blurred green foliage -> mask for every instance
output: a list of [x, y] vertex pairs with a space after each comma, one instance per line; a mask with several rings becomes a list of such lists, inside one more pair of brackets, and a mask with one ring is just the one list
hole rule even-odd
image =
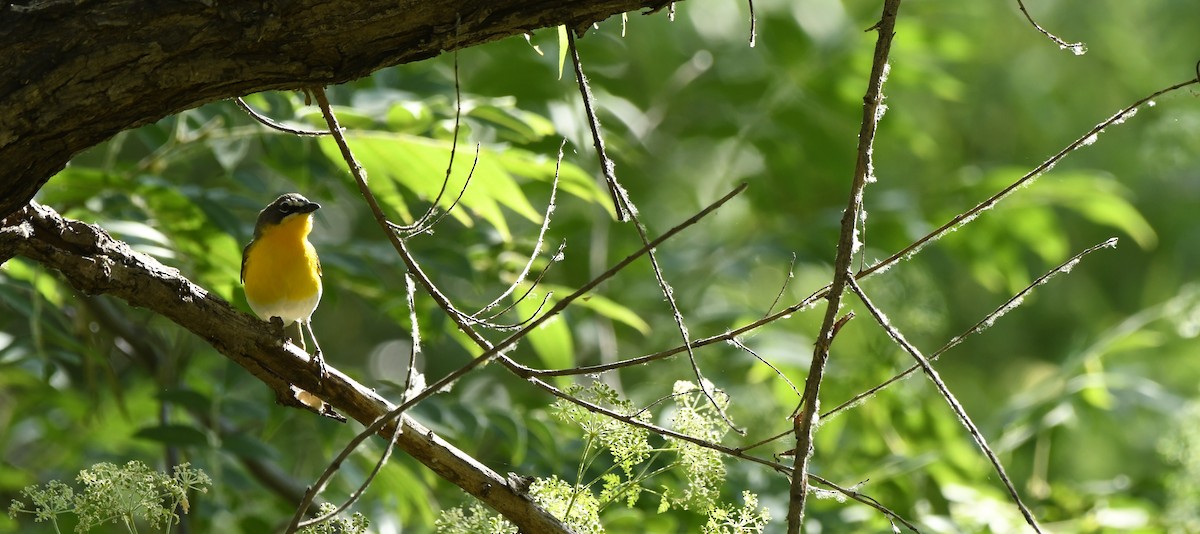
[[[944, 356], [937, 366], [992, 444], [1035, 514], [1054, 532], [1194, 531], [1196, 397], [1200, 373], [1200, 234], [1195, 223], [1200, 117], [1195, 87], [1160, 97], [991, 211], [862, 286], [916, 345], [929, 352], [965, 330], [1035, 278], [1084, 248], [1116, 236], [1121, 240], [1035, 291], [1024, 304]], [[579, 42], [617, 172], [655, 236], [744, 181], [751, 187], [720, 211], [657, 249], [693, 338], [719, 334], [761, 317], [787, 280], [778, 308], [795, 303], [827, 282], [855, 158], [855, 142], [875, 35], [879, 3], [759, 0], [757, 47], [748, 47], [749, 12], [743, 2], [696, 0], [677, 4], [674, 22], [663, 13], [606, 20]], [[0, 267], [0, 502], [29, 485], [64, 478], [94, 463], [190, 461], [214, 479], [187, 519], [201, 532], [266, 532], [291, 515], [294, 502], [265, 487], [252, 459], [306, 485], [357, 429], [275, 406], [267, 389], [195, 337], [159, 317], [108, 298], [79, 295], [54, 275], [19, 257]], [[1042, 37], [1024, 21], [1014, 2], [911, 2], [901, 7], [874, 164], [880, 181], [867, 187], [864, 262], [886, 257], [1007, 185], [1134, 100], [1195, 75], [1197, 11], [1191, 0], [1133, 6], [1115, 0], [1028, 6], [1044, 27], [1089, 49], [1078, 58]], [[324, 262], [326, 294], [313, 320], [331, 365], [397, 399], [411, 342], [402, 265], [380, 233], [330, 141], [268, 132], [229, 102], [219, 101], [128, 132], [77, 157], [37, 198], [65, 215], [95, 223], [248, 311], [238, 280], [239, 254], [260, 208], [283, 191], [299, 191], [322, 204], [312, 238]], [[570, 67], [559, 79], [559, 32], [548, 29], [459, 52], [463, 122], [441, 209], [451, 205], [475, 165], [459, 206], [410, 246], [434, 281], [466, 312], [481, 309], [512, 284], [534, 250], [561, 139], [567, 139], [556, 209], [534, 270], [551, 269], [530, 300], [497, 320], [512, 324], [528, 316], [549, 292], [563, 296], [641, 246], [632, 227], [614, 222]], [[928, 382], [919, 376], [899, 383], [818, 427], [814, 470], [828, 479], [857, 488], [930, 532], [1011, 532], [1023, 525], [987, 462]], [[421, 216], [442, 188], [455, 129], [454, 60], [444, 57], [386, 70], [329, 92], [384, 209], [400, 224]], [[413, 410], [435, 432], [497, 471], [574, 481], [586, 443], [576, 428], [551, 416], [551, 398], [495, 366], [488, 366]], [[644, 259], [601, 286], [511, 354], [526, 365], [556, 367], [614, 361], [678, 346], [680, 333]], [[734, 447], [784, 431], [798, 396], [773, 370], [729, 344], [696, 351], [700, 370], [730, 397], [729, 414], [748, 435], [723, 438]], [[440, 511], [471, 504], [464, 492], [398, 454], [356, 507], [378, 532], [431, 532]], [[912, 364], [861, 309], [837, 337], [820, 399], [832, 407]], [[760, 328], [742, 341], [795, 382], [804, 381], [821, 308]], [[435, 380], [477, 353], [427, 297], [417, 296], [423, 373]], [[787, 506], [787, 479], [760, 465], [728, 460], [720, 500], [736, 506], [750, 490], [780, 529]], [[598, 377], [638, 407], [669, 395], [676, 380], [695, 380], [685, 355]], [[600, 518], [612, 531], [699, 532], [707, 518], [646, 500]], [[888, 530], [887, 519], [863, 505], [815, 498], [807, 520], [831, 532]], [[248, 95], [249, 105], [294, 127], [321, 127], [319, 111], [296, 93]], [[323, 496], [336, 501], [359, 484], [383, 449], [372, 442], [353, 456]], [[753, 450], [767, 458], [795, 446], [784, 439]], [[42, 527], [0, 518], [0, 533]]]

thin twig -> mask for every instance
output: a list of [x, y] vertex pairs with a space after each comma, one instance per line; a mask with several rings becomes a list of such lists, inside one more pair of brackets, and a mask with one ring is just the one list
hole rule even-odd
[[[314, 87], [310, 89], [322, 112], [345, 161], [377, 223], [383, 230], [406, 264], [410, 273], [420, 271], [409, 253], [403, 241], [392, 229], [392, 225], [387, 219], [373, 194], [369, 191], [367, 173], [353, 155], [339, 125], [323, 88]], [[336, 460], [328, 466], [321, 476], [318, 482], [309, 487], [286, 531], [289, 534], [296, 531], [301, 518], [328, 479], [340, 468], [341, 462]], [[413, 402], [409, 401], [377, 419], [368, 429], [351, 440], [343, 450], [339, 457], [347, 457], [359, 444], [381, 428], [401, 415]], [[427, 389], [413, 398], [428, 395], [431, 391]], [[430, 292], [437, 301], [440, 295]], [[466, 331], [474, 333], [468, 326]], [[445, 300], [446, 306], [453, 307]], [[418, 279], [424, 278], [422, 274]]]
[[791, 281], [794, 277], [794, 268], [797, 257], [796, 253], [793, 252], [785, 280], [782, 283], [779, 291], [765, 313], [763, 318], [769, 317], [774, 308], [779, 302], [786, 291]]
[[[353, 450], [363, 441], [412, 406], [444, 388], [490, 359], [501, 357], [507, 366], [520, 376], [528, 370], [502, 356], [501, 351], [509, 350], [532, 329], [559, 313], [573, 302], [653, 248], [701, 219], [747, 188], [744, 183], [729, 193], [618, 263], [556, 304], [553, 308], [522, 329], [494, 345], [478, 334], [470, 324], [462, 320], [465, 315], [458, 311], [444, 294], [440, 292], [416, 262], [402, 239], [394, 231], [368, 186], [366, 172], [353, 155], [332, 111], [323, 89], [317, 86], [313, 92], [355, 181], [379, 226], [383, 229], [410, 273], [442, 309], [446, 311], [459, 328], [479, 346], [486, 348], [482, 354], [410, 398], [379, 419], [350, 441], [343, 450], [343, 455]], [[298, 508], [298, 515], [309, 507], [320, 487], [314, 483]], [[339, 466], [332, 463], [325, 471], [332, 474]], [[289, 527], [289, 532], [294, 532], [298, 518]]]
[[1198, 77], [1166, 87], [1140, 99], [1103, 121], [1097, 124], [1080, 137], [1011, 184], [970, 209], [955, 216], [949, 221], [892, 255], [871, 265], [857, 274], [855, 279], [862, 280], [867, 276], [890, 267], [900, 260], [912, 257], [928, 244], [972, 221], [985, 211], [990, 209], [1013, 192], [1049, 170], [1062, 160], [1066, 155], [1083, 146], [1093, 143], [1098, 135], [1110, 126], [1122, 123], [1135, 114], [1138, 107], [1162, 95], [1200, 82], [1200, 72]]
[[794, 384], [788, 378], [788, 377], [772, 364], [748, 347], [737, 338], [730, 339], [730, 343], [736, 347], [750, 354], [770, 368], [791, 387], [798, 397], [801, 395]]
[[[556, 199], [566, 139], [563, 138], [558, 151], [554, 176], [551, 186], [550, 197], [546, 206], [544, 218], [528, 260], [522, 270], [516, 277], [515, 281], [500, 295], [477, 312], [470, 316], [474, 318], [498, 305], [501, 301], [513, 293], [516, 289], [525, 279], [531, 269], [543, 246], [545, 235], [549, 228], [553, 213], [556, 207]], [[561, 246], [555, 258], [563, 252]], [[530, 291], [536, 286], [536, 282], [529, 287]], [[547, 269], [555, 262], [551, 261], [547, 266]], [[525, 297], [522, 295], [522, 299], [517, 299], [514, 305]], [[504, 313], [507, 308], [496, 315]]]
[[[1039, 277], [964, 332], [952, 338], [944, 345], [928, 357], [929, 361], [935, 361], [943, 354], [963, 341], [968, 337], [990, 327], [999, 318], [1020, 304], [1035, 288], [1044, 284], [1058, 274], [1068, 272], [1087, 255], [1103, 248], [1115, 248], [1118, 239], [1112, 238], [1084, 250]], [[855, 396], [820, 416], [824, 419], [852, 406], [909, 375], [919, 369], [920, 365], [913, 365], [904, 371], [875, 386]]]
[[[479, 365], [509, 349], [520, 339], [550, 318], [555, 316], [577, 299], [585, 295], [602, 282], [610, 278], [630, 264], [682, 230], [694, 224], [731, 199], [738, 194], [745, 190], [746, 184], [742, 184], [727, 194], [654, 240], [645, 245], [558, 302], [549, 310], [516, 333], [493, 345], [482, 337], [476, 342], [487, 348], [482, 354], [437, 382], [426, 391], [414, 398], [412, 402], [421, 400], [433, 392], [441, 389]], [[531, 369], [521, 366], [513, 370], [523, 378], [532, 378]]]
[[[742, 449], [733, 448], [694, 436], [682, 433], [638, 419], [638, 414], [623, 414], [571, 395], [538, 378], [530, 378], [529, 382], [554, 396], [570, 402], [590, 411], [654, 433], [663, 437], [676, 439], [731, 456], [769, 467], [786, 475], [792, 473], [792, 468], [784, 464], [745, 453]], [[826, 486], [854, 500], [875, 508], [890, 518], [900, 522], [916, 532], [916, 527], [895, 513], [883, 506], [873, 499], [855, 491], [844, 488], [814, 474], [808, 474], [810, 480]]]
[[406, 403], [380, 416], [363, 432], [354, 437], [329, 464], [315, 483], [308, 487], [302, 500], [285, 532], [289, 534], [294, 533], [300, 528], [320, 523], [330, 519], [353, 504], [362, 494], [390, 456], [403, 425], [397, 424], [395, 430], [390, 438], [383, 454], [368, 477], [348, 499], [334, 511], [306, 521], [300, 521], [303, 515], [311, 505], [312, 501], [321, 491], [341, 466], [364, 440], [377, 433], [390, 422], [400, 417], [409, 407]]
[[1057, 44], [1060, 49], [1069, 49], [1076, 55], [1083, 55], [1086, 51], [1086, 46], [1081, 42], [1073, 43], [1069, 43], [1046, 30], [1035, 21], [1027, 10], [1022, 0], [1017, 0], [1018, 5], [1020, 10], [1031, 25], [1039, 32]]
[[755, 47], [757, 34], [756, 23], [756, 18], [753, 0], [746, 0], [749, 8], [750, 26], [749, 45], [751, 48]]
[[[364, 441], [414, 405], [449, 385], [489, 359], [500, 357], [502, 362], [520, 376], [525, 369], [503, 356], [501, 352], [509, 349], [532, 329], [559, 312], [576, 299], [585, 294], [597, 285], [623, 269], [630, 263], [656, 246], [707, 215], [744, 190], [747, 185], [743, 184], [640, 250], [629, 256], [601, 275], [561, 301], [552, 309], [521, 330], [493, 346], [490, 342], [479, 336], [469, 324], [459, 325], [480, 347], [487, 347], [484, 353], [410, 398], [379, 418], [347, 443], [337, 458], [345, 458]], [[330, 464], [317, 483], [311, 486], [297, 510], [297, 514], [301, 514], [311, 505], [312, 500], [340, 465], [340, 460]], [[435, 299], [446, 299], [418, 267], [414, 275], [429, 292], [432, 287], [431, 295], [436, 294]], [[529, 381], [541, 387], [550, 385], [531, 377]], [[287, 532], [295, 532], [296, 524], [300, 521], [297, 515]], [[318, 101], [325, 97], [322, 92], [318, 97]], [[563, 392], [563, 397], [570, 397]]]
[[276, 121], [256, 111], [250, 106], [239, 96], [234, 99], [236, 105], [258, 122], [270, 128], [286, 133], [299, 136], [318, 136], [329, 135], [330, 131], [318, 130], [307, 130], [290, 127]]
[[794, 430], [790, 428], [772, 436], [753, 443], [749, 445], [738, 447], [737, 450], [742, 451], [747, 451], [777, 440], [794, 433]]
[[586, 113], [589, 119], [589, 126], [604, 177], [612, 199], [616, 216], [618, 221], [626, 221], [633, 208], [629, 205], [627, 194], [617, 181], [614, 170], [614, 164], [607, 154], [604, 143], [599, 120], [594, 108], [594, 99], [588, 82], [584, 74], [576, 45], [574, 32], [567, 30], [568, 43], [577, 80]]
[[[674, 292], [663, 275], [654, 250], [649, 250], [648, 255], [655, 278], [672, 312], [673, 317], [684, 344], [687, 349], [687, 356], [698, 385], [717, 413], [730, 428], [740, 435], [745, 435], [745, 430], [737, 427], [725, 412], [724, 407], [717, 401], [709, 390], [711, 386], [709, 381], [705, 379], [700, 369], [691, 345], [689, 331], [682, 313], [674, 297]], [[641, 222], [637, 217], [635, 210], [631, 210], [631, 217], [643, 243], [648, 243], [648, 236]]]
[[[469, 316], [463, 315], [462, 320], [466, 323], [479, 326], [497, 331], [515, 331], [526, 325], [540, 314], [552, 297], [554, 292], [548, 292], [543, 298], [537, 309], [526, 318], [510, 324], [504, 324], [493, 322], [489, 319], [479, 319]], [[522, 300], [532, 291], [532, 287], [526, 294], [522, 296]], [[513, 307], [517, 304], [514, 301], [505, 311], [509, 308]], [[541, 271], [544, 275], [545, 270]]]
[[688, 347], [698, 348], [721, 342], [725, 342], [775, 321], [786, 318], [799, 311], [811, 308], [814, 304], [825, 296], [827, 288], [818, 292], [791, 306], [773, 314], [724, 333], [693, 341], [687, 346], [679, 346], [650, 354], [610, 363], [556, 370], [529, 369], [529, 376], [538, 376], [542, 377], [593, 374], [644, 364], [669, 357], [687, 351]]
[[[328, 521], [349, 508], [363, 495], [374, 479], [386, 464], [394, 450], [400, 434], [404, 426], [396, 423], [395, 430], [387, 441], [384, 452], [376, 462], [372, 470], [355, 491], [350, 494], [347, 499], [330, 512], [311, 519], [295, 523], [297, 528], [302, 528]], [[336, 467], [326, 471], [306, 492], [314, 494], [319, 493], [336, 471]], [[333, 466], [339, 466], [348, 459], [354, 448], [347, 448], [329, 464]], [[407, 391], [412, 370], [412, 363], [415, 358], [415, 353], [410, 353], [409, 375], [406, 379], [405, 391]], [[393, 417], [390, 413], [379, 419], [386, 418], [390, 421], [400, 416], [404, 410], [399, 410]], [[293, 516], [294, 523], [299, 517]], [[303, 508], [306, 513], [307, 507]]]
[[[530, 295], [535, 288], [539, 286], [553, 264], [557, 261], [553, 258], [560, 258], [564, 251], [566, 244], [564, 240], [559, 246], [555, 254], [547, 265], [542, 268], [520, 297], [515, 298], [512, 303], [482, 320], [490, 321], [508, 312]], [[548, 291], [546, 299], [543, 300], [542, 306], [539, 306], [539, 310], [552, 293]]]
[[[595, 111], [594, 100], [584, 74], [573, 34], [568, 31], [568, 38], [574, 68], [588, 118], [594, 144], [598, 153], [614, 202], [621, 202], [617, 207], [618, 219], [622, 221], [622, 207], [625, 215], [634, 223], [635, 228], [644, 245], [649, 241], [647, 230], [638, 217], [638, 213], [635, 205], [616, 180], [611, 159], [607, 155], [598, 117]], [[674, 297], [674, 291], [666, 280], [654, 250], [649, 250], [648, 257], [657, 283], [672, 312], [673, 318], [682, 338], [683, 346], [687, 348], [688, 358], [698, 385], [723, 421], [738, 434], [744, 435], [745, 431], [737, 427], [709, 391], [709, 382], [704, 377], [699, 367], [690, 343], [690, 335], [683, 315]]]
[[[390, 225], [392, 228], [400, 232], [405, 238], [424, 233], [429, 232], [435, 227], [458, 206], [465, 194], [473, 177], [480, 157], [481, 145], [476, 143], [474, 159], [455, 200], [444, 210], [438, 212], [434, 209], [440, 201], [442, 193], [437, 197], [423, 216], [423, 220], [407, 226]], [[437, 216], [430, 222], [426, 216], [432, 217]], [[443, 192], [448, 182], [443, 182]], [[452, 149], [452, 158], [454, 149]]]
[[[861, 281], [884, 271], [898, 263], [915, 255], [925, 246], [951, 231], [971, 222], [983, 212], [990, 209], [1014, 191], [1059, 163], [1065, 156], [1081, 146], [1104, 129], [1128, 118], [1140, 106], [1160, 96], [1200, 82], [1200, 63], [1197, 63], [1197, 77], [1159, 90], [1138, 100], [1092, 128], [1066, 147], [1002, 190], [890, 256], [856, 273], [855, 279]], [[695, 341], [691, 346], [696, 348], [715, 343], [725, 341], [806, 309], [829, 294], [831, 286], [826, 285], [798, 302], [776, 313], [721, 334]], [[538, 376], [561, 376], [597, 373], [643, 364], [677, 354], [686, 350], [685, 346], [678, 346], [664, 351], [607, 364], [578, 368], [558, 370], [531, 370], [532, 374]]]
[[421, 340], [417, 312], [415, 304], [415, 298], [416, 288], [411, 274], [405, 273], [404, 277], [405, 281], [406, 301], [409, 311], [411, 330], [411, 346], [403, 391], [402, 395], [406, 398], [411, 395], [410, 391], [413, 385], [413, 377], [415, 370], [415, 364], [417, 355], [421, 352]]
[[915, 359], [920, 367], [930, 379], [993, 466], [1010, 495], [1027, 522], [1038, 534], [1042, 531], [1032, 513], [1022, 501], [1019, 494], [1007, 474], [1001, 462], [989, 446], [982, 434], [937, 372], [923, 355], [918, 348], [911, 344], [873, 303], [857, 283], [850, 279], [849, 286], [892, 340]]
[[[459, 324], [460, 328], [485, 350], [482, 354], [410, 398], [390, 412], [365, 429], [345, 446], [345, 450], [351, 450], [404, 411], [433, 394], [443, 389], [484, 362], [500, 356], [502, 362], [516, 373], [527, 377], [530, 382], [541, 387], [552, 387], [536, 378], [528, 378], [527, 369], [502, 356], [501, 351], [508, 350], [531, 330], [566, 307], [572, 302], [615, 274], [652, 248], [703, 218], [744, 190], [747, 186], [743, 184], [723, 197], [675, 227], [648, 245], [630, 255], [561, 301], [552, 309], [518, 332], [494, 345], [478, 335], [469, 324]], [[437, 299], [446, 299], [418, 267], [413, 276]], [[570, 396], [563, 393], [564, 398]]]
[[[815, 474], [809, 473], [809, 481], [814, 481], [831, 488], [836, 491], [850, 498], [873, 508], [881, 512], [891, 520], [898, 521], [913, 532], [920, 533], [919, 529], [913, 524], [889, 509], [885, 507], [875, 499], [858, 491], [854, 488], [860, 486], [862, 482], [850, 488], [844, 488]], [[893, 522], [893, 530], [896, 530]]]
[[[388, 460], [404, 426], [397, 423], [396, 428], [388, 442], [384, 452], [369, 474], [356, 490], [340, 505], [328, 513], [315, 518], [304, 521], [297, 525], [301, 528], [321, 523], [331, 519], [347, 509], [358, 500]], [[407, 370], [402, 395], [409, 396], [412, 385], [416, 358], [420, 351], [420, 337], [415, 304], [415, 295], [416, 289], [412, 277], [406, 273], [405, 277], [406, 303], [410, 311], [411, 334], [412, 342], [408, 357]], [[333, 463], [339, 464], [345, 460], [353, 449], [345, 451], [346, 456], [335, 459]], [[317, 484], [323, 485], [327, 481], [318, 481]]]
[[[981, 331], [992, 324], [1002, 315], [1017, 305], [1037, 287], [1046, 283], [1057, 274], [1067, 271], [1089, 254], [1103, 248], [1115, 246], [1116, 242], [1114, 238], [1091, 247], [1081, 252], [1044, 274], [1013, 296], [974, 325], [955, 337], [928, 357], [931, 362], [937, 360], [941, 355], [960, 343], [966, 338]], [[913, 365], [904, 371], [846, 401], [834, 408], [820, 415], [822, 420], [853, 406], [919, 369], [920, 365]], [[778, 440], [793, 432], [789, 429], [746, 446], [739, 447], [738, 450], [747, 451]]]
[[403, 226], [394, 226], [395, 229], [407, 235], [414, 235], [425, 232], [439, 223], [458, 203], [464, 195], [472, 177], [479, 158], [480, 146], [476, 144], [475, 160], [455, 201], [435, 220], [431, 224], [429, 221], [437, 211], [437, 207], [446, 191], [450, 180], [457, 149], [461, 125], [461, 118], [462, 102], [459, 72], [458, 51], [453, 52], [453, 68], [455, 84], [455, 112], [451, 151], [444, 177], [439, 192], [424, 214], [411, 224]]
[[882, 88], [888, 68], [888, 60], [900, 0], [886, 0], [883, 7], [868, 86], [864, 100], [855, 169], [847, 206], [842, 218], [832, 280], [828, 294], [826, 313], [818, 336], [800, 404], [806, 409], [793, 415], [796, 438], [794, 469], [790, 487], [787, 517], [789, 534], [798, 534], [802, 530], [807, 494], [807, 479], [809, 463], [813, 450], [812, 443], [814, 427], [819, 411], [819, 392], [836, 327], [840, 322], [838, 316], [841, 301], [846, 285], [854, 276], [851, 271], [853, 256], [859, 244], [857, 232], [863, 203], [864, 190], [871, 177], [871, 155], [883, 98]]
[[[930, 243], [971, 222], [1012, 193], [1055, 166], [1073, 151], [1094, 141], [1096, 136], [1110, 126], [1122, 123], [1133, 115], [1139, 107], [1161, 96], [1200, 82], [1200, 61], [1196, 65], [1197, 77], [1158, 90], [1141, 98], [1094, 126], [1067, 146], [1003, 189], [968, 210], [957, 215], [942, 225], [891, 255], [855, 273], [855, 279], [861, 281], [886, 270], [898, 263], [914, 256]], [[697, 347], [727, 340], [808, 308], [818, 300], [826, 298], [832, 286], [827, 285], [818, 289], [800, 301], [770, 316], [752, 322], [722, 334], [695, 341], [692, 346]], [[539, 376], [561, 376], [602, 372], [628, 366], [638, 365], [677, 354], [686, 350], [683, 345], [652, 354], [608, 364], [568, 370], [533, 370]]]

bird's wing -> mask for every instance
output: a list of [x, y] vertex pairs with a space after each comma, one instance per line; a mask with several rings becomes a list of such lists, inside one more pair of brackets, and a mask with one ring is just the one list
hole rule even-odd
[[240, 275], [240, 282], [244, 284], [246, 271], [247, 260], [251, 246], [255, 243], [253, 240], [245, 246], [243, 250], [241, 266]]

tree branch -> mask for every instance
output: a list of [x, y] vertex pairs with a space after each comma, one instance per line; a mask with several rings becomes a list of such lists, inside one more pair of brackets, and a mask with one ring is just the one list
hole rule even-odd
[[548, 26], [585, 27], [615, 14], [646, 8], [651, 11], [664, 7], [666, 0], [594, 0], [570, 2], [519, 0], [425, 2], [365, 0], [205, 3], [149, 3], [133, 0], [105, 2], [21, 2], [0, 4], [0, 95], [0, 177], [0, 218], [21, 209], [39, 188], [74, 155], [118, 133], [203, 104], [262, 91], [344, 83], [383, 68], [424, 59]]
[[854, 276], [851, 272], [853, 255], [859, 246], [858, 224], [862, 208], [863, 192], [867, 183], [873, 180], [871, 154], [883, 98], [882, 87], [888, 67], [888, 59], [900, 0], [885, 0], [880, 21], [873, 28], [879, 32], [868, 87], [864, 97], [863, 114], [858, 140], [857, 161], [847, 208], [843, 215], [835, 260], [833, 276], [827, 298], [827, 309], [815, 346], [798, 413], [794, 415], [794, 429], [797, 441], [787, 517], [789, 534], [798, 534], [802, 529], [807, 493], [807, 484], [814, 426], [819, 414], [819, 391], [825, 366], [833, 339], [840, 324], [838, 317], [841, 300], [848, 283]]
[[[217, 350], [271, 387], [285, 401], [294, 385], [312, 393], [366, 426], [396, 406], [328, 365], [328, 376], [320, 381], [314, 368], [305, 362], [306, 355], [294, 345], [284, 342], [270, 324], [237, 310], [221, 299], [183, 277], [178, 271], [133, 250], [95, 226], [61, 217], [55, 210], [32, 203], [0, 224], [0, 260], [20, 255], [59, 272], [74, 287], [85, 294], [107, 294], [158, 313], [200, 336]], [[408, 416], [403, 416], [397, 446], [444, 478], [493, 508], [526, 532], [567, 532], [563, 524], [532, 501], [524, 492], [510, 486], [505, 478], [451, 445]], [[379, 435], [389, 439], [397, 430], [393, 423], [380, 428]]]

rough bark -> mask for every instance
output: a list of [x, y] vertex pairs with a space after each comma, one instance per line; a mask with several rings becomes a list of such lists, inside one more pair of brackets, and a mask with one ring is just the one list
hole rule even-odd
[[0, 218], [20, 209], [51, 176], [63, 168], [72, 156], [121, 132], [205, 103], [262, 91], [344, 83], [379, 69], [562, 23], [580, 29], [617, 13], [645, 8], [658, 9], [668, 3], [664, 0], [460, 0], [438, 1], [396, 0], [267, 0], [251, 2], [147, 2], [140, 0], [29, 0], [0, 6]]
[[[293, 385], [313, 393], [337, 410], [367, 426], [395, 406], [362, 385], [329, 366], [328, 375], [320, 382], [314, 369], [295, 345], [282, 343], [280, 334], [271, 325], [240, 311], [153, 258], [131, 250], [127, 244], [114, 239], [97, 226], [63, 218], [52, 209], [32, 203], [0, 223], [0, 264], [18, 254], [62, 274], [68, 283], [85, 294], [105, 294], [127, 301], [130, 305], [147, 308], [190, 330], [272, 388], [281, 400], [296, 404]], [[403, 431], [398, 436], [397, 447], [505, 516], [524, 532], [570, 532], [566, 526], [531, 500], [522, 488], [443, 440], [408, 416], [402, 416]], [[396, 428], [388, 424], [379, 434], [388, 439]]]

